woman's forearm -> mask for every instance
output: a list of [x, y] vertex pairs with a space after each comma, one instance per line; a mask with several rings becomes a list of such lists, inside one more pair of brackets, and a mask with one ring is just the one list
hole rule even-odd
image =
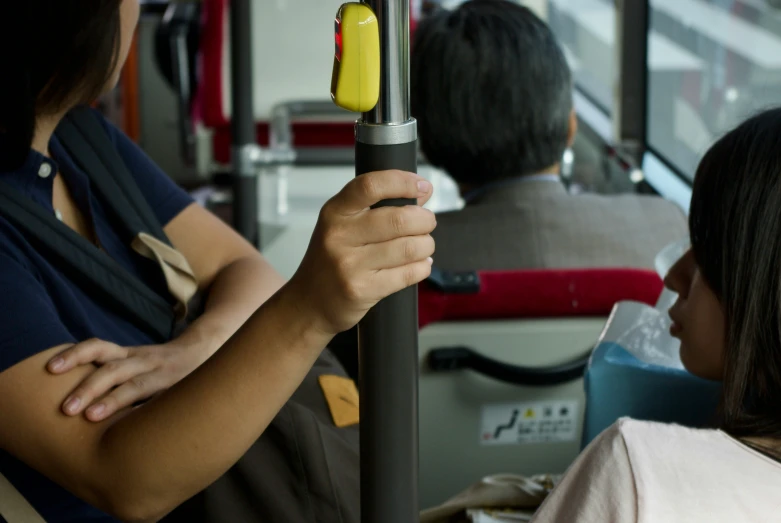
[[285, 280], [261, 255], [240, 258], [223, 268], [215, 277], [208, 290], [208, 295], [203, 314], [195, 321], [176, 339], [170, 343], [185, 346], [196, 360], [194, 367], [201, 364], [214, 354], [247, 320], [256, 310], [284, 285]]
[[154, 400], [130, 413], [108, 428], [102, 436], [92, 463], [106, 488], [100, 494], [114, 513], [125, 518], [141, 520], [161, 515], [204, 488], [234, 464], [260, 435], [299, 385], [331, 337], [314, 325], [313, 319], [300, 311], [299, 303], [283, 289], [261, 307], [215, 355], [186, 378]]
[[[380, 300], [429, 276], [434, 245], [430, 235], [436, 223], [432, 213], [416, 206], [371, 208], [377, 201], [396, 198], [419, 198], [422, 205], [431, 193], [431, 185], [411, 173], [388, 171], [361, 175], [323, 207], [309, 247], [296, 276], [260, 307], [216, 353], [189, 375], [146, 404], [96, 424], [59, 414], [57, 408], [66, 390], [72, 390], [92, 369], [78, 367], [71, 373], [51, 377], [42, 367], [66, 346], [55, 346], [0, 373], [0, 392], [11, 401], [0, 402], [8, 430], [0, 431], [0, 446], [88, 502], [124, 520], [144, 521], [164, 514], [217, 479], [245, 453], [297, 389], [332, 336], [355, 325]], [[205, 284], [213, 281], [223, 265], [193, 267]]]

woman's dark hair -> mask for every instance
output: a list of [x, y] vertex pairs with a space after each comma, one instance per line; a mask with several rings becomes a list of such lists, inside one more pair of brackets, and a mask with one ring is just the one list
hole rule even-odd
[[720, 413], [722, 429], [736, 437], [781, 437], [781, 109], [771, 109], [750, 118], [716, 142], [700, 162], [694, 183], [689, 220], [692, 249], [701, 274], [720, 300], [726, 319], [723, 392]]
[[417, 29], [411, 55], [411, 112], [418, 122], [422, 150], [432, 164], [445, 170], [461, 184], [480, 185], [502, 178], [536, 173], [559, 162], [567, 144], [572, 98], [571, 73], [564, 56], [549, 28], [526, 7], [505, 0], [471, 0], [452, 11], [441, 10], [424, 19]]
[[120, 38], [120, 0], [7, 0], [0, 4], [0, 95], [0, 132], [8, 150], [0, 158], [0, 171], [18, 168], [27, 157], [34, 134], [36, 116], [55, 112], [72, 103], [89, 103], [98, 96], [110, 78], [117, 62]]

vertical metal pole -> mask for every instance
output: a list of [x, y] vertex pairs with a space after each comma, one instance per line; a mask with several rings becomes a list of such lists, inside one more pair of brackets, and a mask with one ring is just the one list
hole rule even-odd
[[258, 182], [256, 162], [260, 152], [256, 143], [252, 73], [251, 0], [230, 0], [231, 40], [232, 134], [233, 194], [233, 226], [240, 234], [254, 245], [259, 246]]
[[614, 135], [616, 141], [638, 166], [641, 162], [642, 148], [645, 144], [646, 132], [647, 81], [648, 75], [647, 63], [648, 43], [649, 1], [617, 0], [616, 6], [615, 72], [616, 94], [613, 107]]
[[[411, 287], [387, 298], [376, 305], [359, 325], [359, 343], [361, 398], [361, 513], [363, 523], [407, 523], [419, 520], [418, 493], [418, 334], [417, 287]], [[416, 172], [417, 133], [415, 120], [410, 118], [409, 97], [409, 0], [367, 0], [380, 22], [381, 85], [379, 101], [375, 109], [363, 115], [356, 125], [356, 176], [377, 170], [394, 169]], [[417, 204], [414, 200], [381, 201], [378, 206]]]

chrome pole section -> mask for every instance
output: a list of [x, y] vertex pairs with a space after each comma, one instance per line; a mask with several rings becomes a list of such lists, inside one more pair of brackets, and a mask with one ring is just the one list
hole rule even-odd
[[[363, 523], [410, 523], [419, 520], [418, 493], [418, 334], [417, 287], [411, 287], [387, 298], [376, 305], [359, 325], [359, 344], [361, 399], [361, 513]], [[409, 0], [367, 0], [377, 17], [379, 25], [381, 65], [380, 97], [376, 107], [363, 115], [356, 125], [356, 175], [393, 168], [416, 173], [417, 128], [415, 120], [410, 118], [409, 95]], [[390, 200], [381, 202], [376, 206], [399, 206], [416, 204], [416, 200]]]
[[233, 172], [233, 226], [240, 234], [254, 245], [260, 246], [259, 229], [257, 161], [261, 153], [256, 143], [254, 115], [252, 68], [251, 13], [251, 0], [232, 0], [230, 4], [231, 42], [232, 128], [232, 147], [231, 152]]

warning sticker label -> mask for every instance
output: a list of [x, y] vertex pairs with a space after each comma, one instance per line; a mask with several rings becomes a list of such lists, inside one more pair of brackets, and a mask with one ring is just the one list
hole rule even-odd
[[530, 443], [574, 441], [578, 436], [577, 432], [578, 400], [560, 400], [547, 402], [496, 404], [484, 405], [481, 410], [480, 444], [485, 445], [500, 445]]

